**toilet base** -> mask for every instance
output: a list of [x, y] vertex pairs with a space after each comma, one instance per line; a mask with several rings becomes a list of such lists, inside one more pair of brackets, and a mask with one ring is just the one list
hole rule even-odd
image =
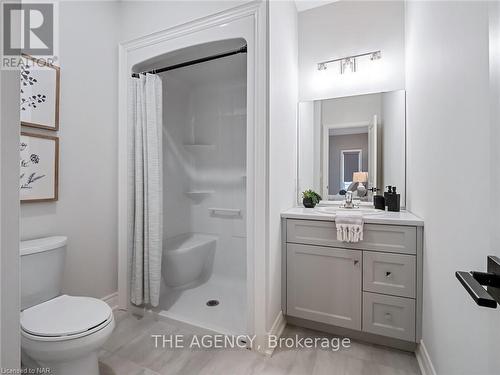
[[[32, 369], [39, 369], [37, 373], [46, 373], [52, 375], [99, 375], [98, 357], [96, 352], [92, 352], [87, 356], [69, 361], [63, 362], [37, 362], [26, 355], [26, 353], [22, 353], [22, 360], [23, 366]], [[40, 371], [45, 369], [51, 369], [46, 372]]]

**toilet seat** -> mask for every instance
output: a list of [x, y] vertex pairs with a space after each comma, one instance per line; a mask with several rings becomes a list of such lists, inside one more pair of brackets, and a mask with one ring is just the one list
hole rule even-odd
[[73, 339], [89, 335], [106, 327], [113, 319], [112, 311], [108, 304], [101, 300], [88, 297], [78, 297], [65, 295], [61, 295], [53, 299], [27, 309], [22, 312], [20, 322], [23, 335], [35, 340], [46, 341], [57, 341]]

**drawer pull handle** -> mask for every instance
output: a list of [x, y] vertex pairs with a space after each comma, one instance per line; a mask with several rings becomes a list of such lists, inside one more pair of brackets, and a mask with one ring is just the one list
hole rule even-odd
[[390, 313], [385, 313], [385, 319], [388, 321], [392, 320], [392, 314]]
[[387, 271], [385, 275], [386, 275], [386, 278], [391, 278], [392, 276], [392, 272], [388, 271]]
[[359, 262], [359, 260], [354, 260], [354, 265], [357, 265]]

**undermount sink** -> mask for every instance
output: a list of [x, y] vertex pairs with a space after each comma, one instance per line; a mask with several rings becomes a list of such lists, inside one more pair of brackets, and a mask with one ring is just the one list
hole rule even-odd
[[361, 206], [353, 208], [346, 208], [339, 206], [318, 206], [314, 209], [319, 213], [326, 214], [334, 214], [338, 212], [359, 212], [365, 215], [366, 214], [373, 214], [382, 213], [385, 211], [375, 209], [375, 208], [367, 206]]

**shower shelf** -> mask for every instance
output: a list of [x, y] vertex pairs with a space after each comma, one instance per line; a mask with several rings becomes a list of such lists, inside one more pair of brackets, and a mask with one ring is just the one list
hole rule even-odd
[[184, 147], [188, 149], [188, 150], [197, 151], [199, 150], [210, 151], [215, 149], [215, 145], [213, 144], [184, 144]]
[[233, 216], [237, 217], [241, 216], [241, 209], [221, 208], [211, 207], [213, 208], [208, 208], [208, 211], [212, 214], [214, 215], [221, 214], [225, 216]]
[[215, 192], [211, 190], [191, 190], [193, 191], [188, 191], [185, 193], [189, 196], [198, 196], [214, 194]]

